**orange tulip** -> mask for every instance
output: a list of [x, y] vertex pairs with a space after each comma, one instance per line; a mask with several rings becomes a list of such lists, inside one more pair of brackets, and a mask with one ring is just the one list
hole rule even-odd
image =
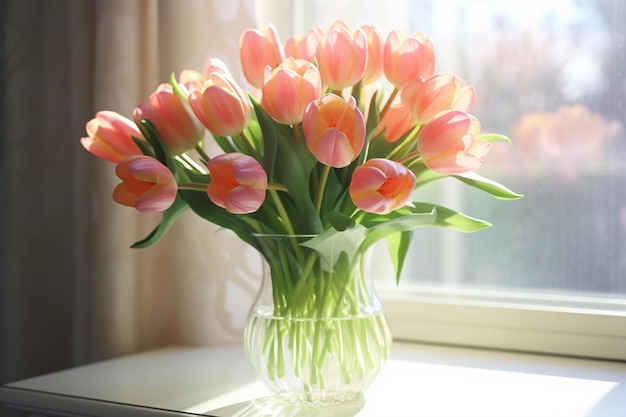
[[364, 32], [360, 29], [353, 31], [342, 21], [338, 21], [331, 26], [329, 31], [320, 38], [316, 56], [321, 77], [324, 84], [334, 90], [339, 91], [346, 87], [356, 84], [363, 76], [367, 62], [367, 54], [368, 46], [367, 39]]
[[136, 123], [139, 124], [141, 120], [147, 119], [151, 121], [163, 140], [168, 149], [173, 155], [177, 155], [195, 147], [202, 139], [204, 134], [204, 130], [201, 124], [192, 116], [187, 108], [187, 103], [184, 103], [174, 92], [171, 84], [161, 84], [156, 91], [151, 94], [148, 102], [139, 104], [134, 110], [133, 115]]
[[362, 79], [362, 84], [365, 85], [378, 81], [381, 77], [383, 73], [383, 60], [384, 40], [380, 31], [377, 27], [370, 25], [364, 25], [360, 28], [365, 33], [367, 41], [367, 64]]
[[136, 155], [122, 160], [115, 169], [115, 173], [123, 181], [113, 190], [113, 199], [120, 204], [134, 208], [142, 212], [161, 212], [169, 208], [175, 200], [177, 192], [177, 184], [172, 173], [165, 165], [153, 158], [143, 155]]
[[453, 74], [449, 73], [440, 73], [427, 78], [419, 77], [409, 82], [401, 91], [401, 99], [403, 104], [411, 109], [413, 121], [422, 124], [426, 123], [430, 120], [437, 114], [442, 111], [454, 109], [469, 111], [473, 105], [475, 100], [475, 90], [473, 86], [468, 86], [465, 81]]
[[307, 32], [307, 34], [303, 36], [295, 35], [288, 39], [284, 46], [285, 57], [292, 57], [298, 59], [303, 59], [310, 62], [314, 61], [320, 37], [324, 36], [324, 31], [318, 27], [314, 27]]
[[254, 212], [260, 208], [264, 201], [267, 185], [267, 175], [259, 163], [254, 158], [241, 153], [233, 152], [219, 155], [209, 160], [208, 167], [212, 180], [207, 189], [207, 194], [213, 203], [235, 214], [245, 214]]
[[418, 137], [418, 149], [426, 166], [434, 171], [451, 175], [465, 173], [477, 169], [482, 163], [484, 158], [491, 147], [491, 143], [477, 138], [480, 132], [480, 122], [475, 117], [460, 110], [451, 110], [441, 113], [423, 127]]
[[130, 120], [113, 111], [99, 111], [86, 125], [86, 131], [88, 136], [80, 139], [82, 146], [88, 151], [96, 156], [113, 163], [117, 163], [126, 158], [133, 155], [142, 155], [140, 148], [135, 143], [131, 137], [145, 139], [135, 124]]
[[411, 197], [416, 181], [415, 175], [403, 165], [395, 161], [379, 158], [374, 158], [357, 167], [353, 173], [349, 191], [353, 202], [360, 210], [380, 214], [386, 214], [407, 204]]
[[434, 45], [431, 38], [427, 35], [421, 32], [416, 33], [408, 37], [398, 30], [394, 30], [388, 35], [384, 49], [384, 72], [386, 77], [396, 89], [400, 89], [406, 85], [409, 81], [419, 77], [428, 77], [434, 74], [435, 66], [435, 54]]
[[190, 84], [189, 102], [193, 111], [202, 124], [212, 132], [220, 136], [233, 136], [243, 132], [251, 118], [251, 103], [249, 98], [231, 77], [227, 70], [223, 71], [219, 67], [211, 67], [213, 71], [205, 74], [205, 79], [201, 86]]
[[307, 147], [321, 163], [339, 168], [349, 165], [360, 153], [363, 147], [365, 139], [365, 124], [363, 115], [356, 105], [356, 100], [352, 96], [346, 100], [334, 94], [326, 94], [318, 100], [311, 102], [306, 108], [302, 122]]
[[261, 104], [270, 116], [280, 123], [290, 125], [296, 124], [301, 121], [305, 108], [310, 102], [318, 99], [321, 95], [321, 80], [319, 72], [313, 64], [307, 61], [289, 57], [273, 70], [267, 69], [262, 91]]
[[272, 25], [268, 25], [262, 32], [258, 30], [252, 29], [245, 30], [240, 37], [240, 57], [245, 77], [252, 86], [256, 88], [261, 88], [263, 84], [265, 68], [268, 66], [271, 68], [275, 68], [283, 61], [285, 57], [282, 45], [276, 28]]

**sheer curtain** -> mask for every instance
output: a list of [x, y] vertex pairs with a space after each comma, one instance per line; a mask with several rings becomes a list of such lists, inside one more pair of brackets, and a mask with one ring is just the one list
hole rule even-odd
[[157, 85], [185, 68], [201, 69], [205, 58], [218, 57], [225, 61], [240, 82], [243, 78], [238, 63], [237, 39], [242, 30], [255, 25], [254, 7], [250, 0], [117, 0], [95, 1], [69, 0], [10, 0], [0, 3], [2, 71], [0, 165], [0, 384], [93, 361], [171, 344], [217, 344], [238, 342], [247, 310], [257, 286], [259, 262], [237, 239], [186, 212], [163, 241], [145, 250], [129, 249], [130, 244], [144, 237], [159, 221], [159, 216], [147, 216], [113, 203], [109, 196], [116, 182], [112, 164], [99, 160], [82, 149], [78, 139], [85, 134], [85, 124], [98, 110], [111, 109], [131, 118], [133, 106], [147, 98]]

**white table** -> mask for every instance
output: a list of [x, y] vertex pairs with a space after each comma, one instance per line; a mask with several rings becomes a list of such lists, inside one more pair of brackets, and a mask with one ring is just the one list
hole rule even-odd
[[364, 397], [344, 405], [333, 407], [293, 407], [276, 402], [256, 380], [245, 358], [242, 348], [237, 346], [204, 348], [180, 346], [146, 352], [66, 370], [8, 384], [0, 388], [0, 402], [6, 406], [25, 410], [33, 415], [109, 417], [124, 416], [185, 416], [203, 414], [224, 417], [300, 416], [309, 417], [321, 416], [362, 417], [375, 416], [474, 417], [626, 417], [626, 363], [608, 362], [435, 346], [395, 343], [390, 361]]

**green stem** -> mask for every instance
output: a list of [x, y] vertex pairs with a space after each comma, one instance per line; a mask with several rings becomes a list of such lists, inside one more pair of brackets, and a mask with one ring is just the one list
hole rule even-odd
[[402, 164], [403, 164], [408, 167], [416, 162], [420, 160], [420, 155], [419, 151], [416, 150], [407, 154], [401, 158], [396, 161]]
[[269, 189], [270, 195], [274, 202], [278, 211], [280, 217], [283, 221], [286, 230], [286, 234], [290, 235], [290, 240], [294, 249], [294, 252], [299, 261], [302, 262], [304, 258], [304, 254], [303, 254], [298, 241], [296, 237], [295, 238], [296, 233], [292, 223], [291, 224], [290, 218], [276, 190], [277, 189]]
[[319, 215], [321, 212], [321, 205], [322, 205], [325, 188], [330, 171], [331, 167], [330, 165], [324, 165], [322, 170], [318, 192], [316, 198], [316, 210]]
[[256, 151], [254, 147], [245, 132], [245, 130], [240, 133], [240, 137], [241, 137], [245, 144], [248, 149], [250, 155], [256, 155]]
[[300, 130], [301, 123], [300, 123], [292, 126], [293, 133], [295, 138], [297, 142], [300, 142], [302, 140]]
[[421, 129], [424, 125], [417, 125], [411, 132], [403, 141], [388, 154], [387, 159], [393, 160], [397, 157], [398, 161], [401, 157], [400, 156], [409, 151], [412, 146], [415, 145], [415, 140]]
[[178, 189], [181, 190], [204, 191], [205, 193], [207, 189], [207, 184], [193, 183], [178, 183]]
[[198, 144], [194, 148], [204, 162], [208, 163], [210, 159], [208, 155], [207, 155], [202, 147]]
[[279, 217], [283, 220], [286, 230], [286, 234], [291, 235], [295, 235], [296, 233], [294, 228], [286, 211], [282, 202], [275, 189], [268, 189], [271, 197], [275, 204], [279, 214]]
[[178, 155], [175, 158], [185, 165], [189, 168], [201, 174], [205, 175], [207, 174], [206, 167], [202, 167], [187, 154], [183, 153], [184, 154]]
[[389, 97], [379, 115], [379, 120], [383, 120], [384, 115], [386, 114], [399, 91], [398, 88], [394, 88], [394, 89]]
[[288, 190], [286, 186], [282, 184], [278, 183], [268, 183], [266, 189], [269, 190], [275, 190], [279, 191], [288, 192]]

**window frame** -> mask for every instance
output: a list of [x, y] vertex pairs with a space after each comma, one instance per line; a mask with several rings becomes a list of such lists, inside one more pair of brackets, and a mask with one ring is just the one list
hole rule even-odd
[[416, 286], [402, 290], [386, 287], [378, 290], [395, 340], [537, 353], [546, 354], [626, 361], [626, 300], [602, 298], [530, 293], [511, 293], [503, 291], [449, 290]]

